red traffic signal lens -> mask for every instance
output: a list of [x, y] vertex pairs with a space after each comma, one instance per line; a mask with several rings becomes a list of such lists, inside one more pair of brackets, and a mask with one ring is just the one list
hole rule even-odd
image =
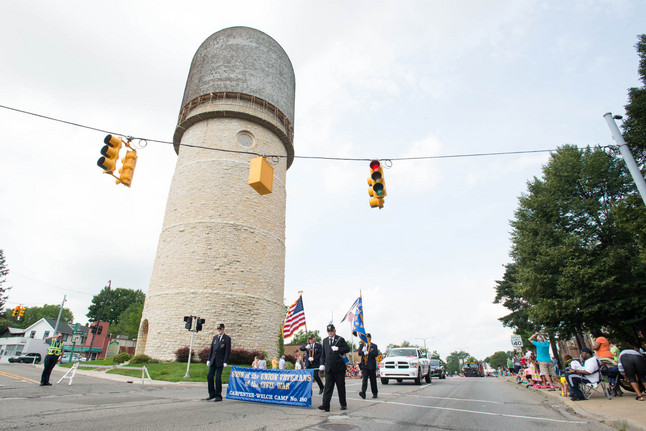
[[370, 169], [374, 171], [378, 171], [380, 167], [380, 163], [378, 160], [374, 160], [370, 162]]

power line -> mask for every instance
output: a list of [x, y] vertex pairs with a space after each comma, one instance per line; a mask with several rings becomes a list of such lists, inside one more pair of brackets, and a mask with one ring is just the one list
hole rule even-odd
[[[556, 151], [556, 149], [540, 149], [538, 150], [504, 151], [502, 152], [478, 153], [457, 154], [449, 155], [421, 156], [390, 158], [380, 158], [377, 160], [394, 161], [427, 160], [436, 159], [461, 158], [473, 157], [496, 156], [526, 154], [550, 152]], [[171, 145], [175, 145], [175, 143], [168, 141], [137, 137], [133, 137], [127, 134], [115, 132], [85, 125], [15, 108], [3, 105], [0, 105], [1, 108], [61, 123], [104, 133], [125, 136], [132, 139], [144, 142], [152, 142]], [[185, 147], [240, 154], [247, 154], [269, 158], [287, 158], [287, 155], [270, 155], [257, 153], [257, 152], [208, 147], [198, 145], [184, 144], [176, 144]], [[294, 155], [295, 159], [325, 160], [338, 161], [360, 161], [362, 162], [374, 160], [376, 158], [359, 158], [339, 157], [317, 156], [304, 156]]]

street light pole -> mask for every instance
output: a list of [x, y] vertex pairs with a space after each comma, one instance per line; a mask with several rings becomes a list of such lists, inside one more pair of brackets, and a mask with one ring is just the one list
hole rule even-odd
[[415, 339], [422, 339], [424, 342], [424, 350], [428, 357], [428, 351], [426, 345], [426, 340], [434, 338], [432, 335], [431, 337], [427, 337], [425, 338], [419, 337]]

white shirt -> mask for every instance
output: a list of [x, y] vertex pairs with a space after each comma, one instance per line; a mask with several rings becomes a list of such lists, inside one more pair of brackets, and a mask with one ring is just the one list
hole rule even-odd
[[297, 361], [295, 365], [295, 369], [302, 369], [301, 363]]
[[285, 369], [285, 361], [282, 357], [279, 361], [278, 368], [281, 369]]
[[597, 383], [600, 381], [600, 377], [598, 359], [595, 357], [591, 357], [586, 360], [582, 368], [590, 374], [581, 376], [587, 380], [587, 381], [593, 383]]

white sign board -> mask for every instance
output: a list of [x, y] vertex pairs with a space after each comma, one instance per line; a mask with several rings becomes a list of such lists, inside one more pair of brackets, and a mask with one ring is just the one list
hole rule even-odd
[[522, 339], [520, 335], [512, 335], [511, 338], [511, 342], [512, 346], [518, 348], [518, 347], [522, 347], [523, 345]]
[[81, 335], [73, 335], [72, 339], [72, 343], [73, 343], [77, 344], [81, 342]]

